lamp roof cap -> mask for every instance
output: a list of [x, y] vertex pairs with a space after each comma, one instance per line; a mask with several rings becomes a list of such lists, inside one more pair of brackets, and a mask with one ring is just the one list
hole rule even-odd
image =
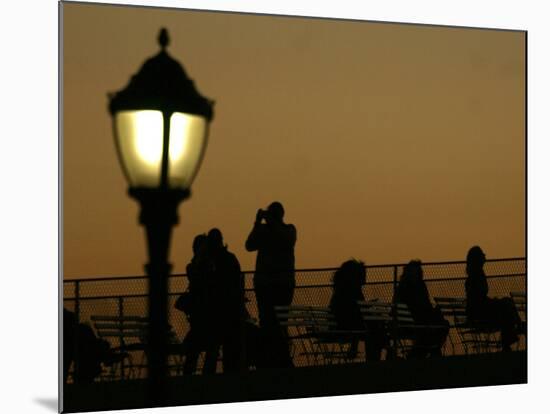
[[214, 101], [201, 95], [181, 64], [167, 53], [166, 48], [170, 42], [167, 29], [163, 28], [159, 31], [158, 40], [161, 49], [158, 54], [146, 60], [140, 69], [130, 80], [125, 88], [115, 93], [109, 95], [109, 110], [111, 114], [124, 110], [158, 110], [164, 112], [182, 112], [205, 117], [210, 121], [213, 117], [213, 111]]

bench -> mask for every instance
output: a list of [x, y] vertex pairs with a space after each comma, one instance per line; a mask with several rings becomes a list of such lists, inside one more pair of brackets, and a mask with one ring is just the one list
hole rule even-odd
[[[148, 318], [140, 316], [114, 316], [94, 315], [90, 318], [93, 323], [95, 331], [98, 337], [117, 344], [112, 349], [114, 353], [120, 355], [120, 362], [112, 365], [101, 377], [103, 379], [129, 379], [140, 378], [142, 375], [141, 369], [147, 367], [145, 362], [148, 332]], [[178, 343], [176, 334], [170, 326], [169, 337], [169, 357], [175, 358], [175, 366], [176, 370], [180, 370], [182, 365], [181, 356], [181, 345]], [[136, 364], [133, 358], [137, 352], [140, 357], [140, 362]]]
[[364, 334], [364, 331], [336, 330], [336, 323], [331, 310], [327, 307], [293, 305], [295, 306], [276, 306], [275, 309], [278, 322], [281, 327], [288, 330], [289, 338], [293, 344], [291, 354], [293, 358], [297, 356], [305, 356], [308, 365], [328, 365], [345, 362], [350, 362], [356, 359], [359, 355], [351, 350], [351, 343], [360, 335]]
[[[425, 330], [446, 329], [446, 327], [432, 324], [416, 324], [406, 303], [396, 303], [380, 302], [375, 300], [368, 302], [358, 302], [361, 310], [366, 332], [368, 333], [368, 325], [374, 322], [380, 324], [385, 331], [388, 339], [388, 347], [386, 350], [386, 359], [393, 358], [401, 358], [405, 359], [413, 348], [417, 349], [421, 346], [417, 342], [418, 334]], [[426, 350], [431, 351], [432, 347]]]
[[511, 293], [510, 291], [510, 296], [522, 321], [522, 322], [526, 323], [526, 315], [527, 307], [526, 292], [513, 291]]
[[526, 292], [522, 291], [513, 291], [509, 293], [512, 300], [520, 318], [521, 322], [520, 337], [520, 341], [517, 345], [518, 349], [526, 346], [527, 318], [527, 303]]
[[145, 352], [144, 339], [146, 335], [147, 318], [136, 316], [114, 316], [94, 315], [90, 318], [96, 333], [99, 338], [107, 340], [112, 343], [117, 344], [111, 349], [116, 353], [122, 357], [120, 364], [115, 364], [100, 377], [103, 379], [129, 379], [138, 378], [140, 374], [140, 365], [144, 365], [144, 359], [143, 355], [139, 365], [134, 364], [133, 357], [135, 351]]
[[501, 349], [500, 332], [499, 328], [487, 323], [469, 321], [466, 312], [466, 299], [454, 297], [434, 297], [434, 300], [444, 316], [448, 318], [451, 323], [450, 327], [454, 329], [459, 340], [459, 342], [453, 339], [454, 337], [449, 335], [454, 354], [457, 345], [461, 345], [464, 354], [493, 352]]

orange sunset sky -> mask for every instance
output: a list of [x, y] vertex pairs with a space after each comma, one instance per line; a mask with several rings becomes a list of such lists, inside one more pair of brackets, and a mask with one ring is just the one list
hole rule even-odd
[[463, 260], [470, 245], [480, 244], [489, 258], [525, 256], [525, 33], [521, 32], [239, 14], [77, 4], [64, 4], [62, 17], [63, 213], [63, 262], [65, 278], [142, 274], [147, 255], [143, 229], [137, 224], [138, 205], [126, 195], [127, 184], [118, 164], [106, 94], [123, 88], [145, 60], [158, 52], [156, 40], [160, 27], [167, 27], [172, 41], [167, 51], [182, 63], [202, 94], [217, 101], [206, 156], [192, 188], [193, 196], [179, 207], [180, 224], [174, 228], [171, 257], [175, 272], [183, 272], [191, 257], [191, 242], [195, 235], [218, 226], [245, 270], [253, 269], [255, 255], [243, 249], [257, 209], [279, 199], [286, 208], [286, 220], [297, 226], [296, 267], [334, 267], [352, 256], [371, 264], [405, 262], [415, 257], [427, 261]]

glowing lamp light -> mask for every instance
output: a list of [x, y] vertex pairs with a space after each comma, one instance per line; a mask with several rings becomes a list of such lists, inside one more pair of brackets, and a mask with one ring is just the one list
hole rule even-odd
[[[118, 140], [119, 153], [129, 182], [132, 187], [155, 187], [161, 185], [161, 180], [164, 126], [162, 112], [154, 110], [140, 110], [136, 111], [120, 111], [115, 116], [115, 134]], [[205, 119], [196, 115], [176, 112], [171, 114], [169, 119], [168, 170], [167, 185], [171, 188], [190, 188], [199, 166], [206, 145], [207, 129], [208, 125]]]
[[138, 73], [134, 75], [126, 88], [110, 96], [109, 108], [113, 119], [114, 134], [120, 162], [131, 189], [172, 189], [188, 192], [200, 166], [206, 148], [209, 123], [213, 116], [213, 101], [201, 96], [179, 62], [170, 57], [165, 50], [168, 43], [168, 36], [166, 30], [162, 28], [159, 38], [161, 50], [157, 55], [146, 61]]

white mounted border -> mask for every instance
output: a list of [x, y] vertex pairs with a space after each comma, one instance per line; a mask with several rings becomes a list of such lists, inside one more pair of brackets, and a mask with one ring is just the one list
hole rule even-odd
[[[2, 86], [0, 137], [1, 171], [4, 185], [0, 211], [0, 231], [2, 247], [2, 327], [7, 334], [2, 342], [4, 391], [0, 404], [3, 412], [53, 413], [57, 391], [57, 310], [58, 176], [57, 167], [58, 31], [57, 0], [13, 0], [2, 5], [0, 32], [2, 61], [0, 81]], [[247, 414], [279, 414], [283, 412], [311, 413], [374, 412], [440, 413], [495, 412], [501, 413], [540, 412], [547, 406], [550, 332], [543, 310], [550, 294], [549, 254], [550, 174], [548, 166], [550, 131], [549, 125], [550, 29], [548, 10], [544, 1], [474, 0], [447, 1], [409, 0], [364, 1], [354, 0], [323, 1], [289, 0], [174, 0], [121, 1], [112, 0], [94, 2], [214, 10], [460, 26], [528, 30], [528, 209], [529, 347], [529, 384], [467, 389], [396, 393], [157, 409], [157, 413], [212, 413], [217, 412]], [[31, 103], [34, 110], [31, 123], [26, 110]], [[125, 410], [127, 414], [147, 412], [143, 410]]]

